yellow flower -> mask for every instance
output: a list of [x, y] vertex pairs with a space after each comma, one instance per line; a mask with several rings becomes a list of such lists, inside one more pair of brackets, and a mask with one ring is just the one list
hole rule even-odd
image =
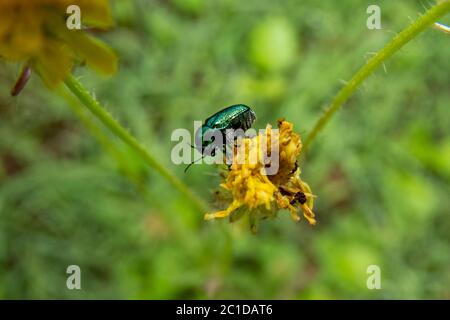
[[[282, 119], [278, 121], [279, 134], [274, 134], [271, 126], [267, 125], [265, 132], [251, 138], [245, 138], [234, 150], [233, 162], [222, 186], [231, 193], [233, 200], [226, 210], [204, 215], [207, 220], [226, 217], [235, 212], [238, 208], [245, 207], [250, 217], [254, 220], [276, 215], [277, 209], [289, 209], [292, 218], [297, 221], [301, 219], [298, 213], [300, 209], [310, 224], [316, 224], [315, 216], [313, 212], [313, 196], [308, 185], [300, 179], [300, 169], [297, 162], [302, 146], [300, 136], [293, 131], [293, 125]], [[274, 174], [269, 175], [266, 169], [269, 165], [264, 154], [271, 155], [278, 150], [278, 171]]]
[[114, 73], [117, 67], [117, 58], [110, 48], [90, 35], [84, 30], [71, 30], [66, 26], [67, 7], [71, 5], [79, 6], [81, 13], [81, 21], [83, 25], [87, 25], [91, 27], [104, 28], [110, 27], [113, 23], [108, 0], [0, 0], [0, 58], [12, 62], [22, 62], [37, 72], [48, 87], [54, 87], [64, 80], [71, 71], [75, 61], [83, 62], [93, 69], [105, 74]]

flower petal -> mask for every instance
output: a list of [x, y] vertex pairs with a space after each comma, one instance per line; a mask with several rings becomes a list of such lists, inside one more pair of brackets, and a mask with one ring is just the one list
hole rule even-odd
[[73, 65], [71, 53], [68, 47], [58, 42], [47, 42], [45, 47], [41, 54], [37, 58], [33, 60], [33, 65], [35, 69], [49, 88], [55, 88], [60, 82], [64, 80], [71, 71]]
[[79, 4], [81, 13], [81, 20], [85, 25], [103, 28], [107, 28], [113, 26], [113, 20], [108, 0], [98, 0], [94, 1], [90, 0], [86, 0]]
[[78, 56], [90, 67], [96, 71], [105, 74], [114, 74], [117, 70], [118, 57], [109, 47], [99, 40], [82, 32], [71, 32], [66, 35], [66, 38], [71, 47]]

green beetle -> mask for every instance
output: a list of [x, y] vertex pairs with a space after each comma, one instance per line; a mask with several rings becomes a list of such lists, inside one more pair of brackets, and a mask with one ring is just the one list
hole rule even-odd
[[[212, 138], [205, 139], [206, 135], [211, 136], [215, 133], [219, 132], [222, 137], [222, 141], [227, 142], [226, 130], [231, 129], [235, 130], [242, 129], [244, 132], [250, 128], [256, 119], [256, 114], [250, 107], [244, 104], [236, 104], [223, 109], [214, 114], [205, 120], [203, 125], [199, 128], [195, 134], [195, 148], [202, 154], [202, 158], [207, 155], [214, 156], [216, 148], [219, 147]], [[185, 172], [195, 161], [186, 167]], [[222, 146], [225, 150], [226, 143]], [[208, 154], [204, 152], [208, 150]]]

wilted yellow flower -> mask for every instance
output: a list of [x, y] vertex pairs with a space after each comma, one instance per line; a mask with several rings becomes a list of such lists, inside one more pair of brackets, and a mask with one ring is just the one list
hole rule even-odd
[[[293, 125], [282, 119], [278, 121], [279, 134], [274, 134], [271, 126], [267, 125], [265, 132], [251, 138], [244, 138], [240, 144], [235, 147], [233, 161], [224, 182], [220, 185], [230, 192], [233, 198], [232, 203], [225, 210], [205, 215], [205, 220], [227, 217], [241, 207], [246, 207], [250, 216], [254, 219], [259, 219], [276, 215], [277, 209], [289, 209], [292, 218], [297, 221], [301, 219], [298, 213], [300, 209], [310, 224], [316, 224], [313, 211], [313, 196], [308, 185], [300, 179], [300, 169], [297, 163], [297, 159], [301, 151], [302, 145], [300, 136], [293, 131]], [[266, 170], [271, 164], [267, 164], [264, 155], [279, 151], [277, 159], [279, 165], [278, 171], [270, 176]], [[278, 146], [277, 150], [272, 146]]]
[[68, 6], [76, 5], [80, 8], [82, 24], [92, 27], [107, 28], [113, 24], [108, 0], [0, 0], [0, 58], [12, 62], [21, 62], [35, 70], [49, 87], [55, 87], [69, 74], [76, 60], [83, 62], [93, 69], [102, 73], [109, 74], [116, 70], [117, 58], [111, 49], [82, 29], [69, 29], [66, 24]]

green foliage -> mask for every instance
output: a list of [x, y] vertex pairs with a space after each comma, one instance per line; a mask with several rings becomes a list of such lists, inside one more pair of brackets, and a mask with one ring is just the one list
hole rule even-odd
[[[123, 158], [119, 164], [89, 133], [63, 99], [48, 91], [35, 76], [17, 99], [7, 95], [19, 69], [0, 65], [0, 298], [422, 298], [450, 298], [450, 230], [450, 184], [449, 49], [447, 36], [431, 28], [405, 47], [364, 83], [361, 90], [351, 99], [315, 141], [302, 165], [303, 176], [317, 195], [315, 206], [318, 222], [315, 227], [291, 221], [288, 212], [280, 212], [278, 219], [262, 221], [255, 236], [247, 228], [221, 221], [207, 222], [172, 187], [122, 144], [113, 139]], [[304, 137], [338, 89], [367, 59], [393, 36], [390, 30], [400, 30], [425, 9], [417, 1], [375, 1], [382, 7], [382, 31], [366, 29], [366, 3], [353, 1], [236, 0], [202, 1], [113, 1], [117, 27], [103, 36], [120, 55], [120, 70], [115, 77], [103, 79], [83, 68], [76, 71], [96, 96], [155, 156], [205, 200], [223, 209], [224, 205], [213, 196], [221, 179], [215, 166], [194, 165], [187, 174], [170, 162], [170, 133], [176, 128], [192, 129], [192, 120], [201, 120], [218, 110], [236, 102], [252, 106], [259, 117], [254, 127], [261, 128], [284, 116]], [[75, 263], [82, 269], [82, 291], [66, 289], [66, 268]], [[381, 267], [382, 290], [368, 290], [366, 268], [373, 263]]]
[[249, 46], [249, 58], [254, 65], [266, 71], [281, 71], [293, 65], [294, 61], [298, 59], [297, 39], [295, 31], [293, 27], [286, 19], [277, 17], [270, 17], [272, 18], [267, 18], [258, 24], [250, 33]]

